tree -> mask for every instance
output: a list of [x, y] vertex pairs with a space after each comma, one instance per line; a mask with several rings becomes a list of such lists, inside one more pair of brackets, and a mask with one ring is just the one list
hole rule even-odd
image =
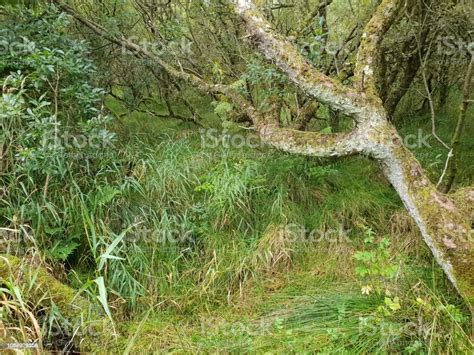
[[458, 292], [472, 305], [474, 301], [474, 275], [471, 271], [474, 266], [474, 258], [472, 247], [470, 217], [474, 200], [474, 189], [465, 189], [449, 196], [439, 192], [431, 182], [414, 156], [404, 145], [395, 127], [390, 123], [389, 114], [384, 106], [380, 90], [382, 79], [382, 40], [396, 20], [405, 3], [400, 0], [383, 0], [364, 28], [357, 54], [353, 86], [346, 86], [316, 69], [287, 38], [275, 32], [251, 0], [237, 0], [234, 9], [241, 18], [251, 39], [269, 61], [274, 62], [307, 97], [314, 99], [334, 110], [352, 118], [355, 127], [349, 132], [327, 133], [298, 130], [282, 126], [279, 120], [278, 110], [263, 110], [252, 103], [251, 99], [231, 85], [211, 82], [190, 71], [185, 71], [172, 65], [168, 61], [127, 39], [122, 35], [114, 33], [82, 16], [73, 8], [59, 1], [59, 6], [91, 30], [106, 40], [130, 51], [135, 55], [150, 60], [177, 80], [187, 83], [207, 94], [224, 95], [252, 121], [253, 127], [264, 142], [287, 153], [318, 157], [340, 157], [358, 154], [366, 156], [377, 161], [381, 169], [400, 197], [409, 213], [416, 223], [424, 240], [432, 252], [435, 259]]

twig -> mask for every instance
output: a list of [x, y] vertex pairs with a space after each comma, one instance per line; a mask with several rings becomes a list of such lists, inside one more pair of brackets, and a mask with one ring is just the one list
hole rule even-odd
[[443, 180], [445, 175], [446, 175], [448, 168], [450, 159], [454, 156], [453, 152], [453, 148], [452, 147], [448, 153], [444, 168], [442, 173], [437, 183], [436, 188], [438, 188], [441, 184]]

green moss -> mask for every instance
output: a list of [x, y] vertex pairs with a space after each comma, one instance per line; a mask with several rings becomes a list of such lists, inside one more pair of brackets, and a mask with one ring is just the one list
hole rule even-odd
[[13, 279], [15, 283], [20, 284], [24, 281], [26, 277], [33, 279], [34, 277], [36, 287], [32, 288], [31, 297], [40, 300], [44, 298], [48, 299], [56, 304], [63, 316], [69, 319], [73, 319], [79, 317], [84, 310], [88, 310], [92, 307], [89, 302], [80, 296], [76, 296], [76, 292], [69, 287], [61, 283], [52, 276], [42, 267], [38, 267], [32, 268], [32, 266], [22, 262], [20, 259], [13, 256], [2, 255], [0, 259], [0, 277], [4, 279]]
[[[81, 296], [78, 296], [76, 291], [70, 287], [60, 282], [51, 275], [42, 266], [34, 266], [25, 261], [10, 255], [0, 255], [0, 280], [9, 280], [21, 288], [22, 285], [26, 285], [34, 281], [33, 287], [29, 287], [24, 296], [28, 303], [41, 306], [43, 311], [50, 309], [53, 303], [59, 310], [62, 316], [69, 322], [75, 326], [82, 325], [95, 314], [95, 310], [90, 302]], [[81, 330], [81, 339], [75, 339], [82, 350], [89, 350], [96, 344], [100, 344], [100, 337], [104, 334], [109, 334], [103, 331], [104, 327], [102, 323], [95, 323]]]
[[[401, 146], [393, 150], [403, 166], [404, 176], [408, 186], [411, 197], [415, 204], [428, 232], [436, 247], [452, 266], [458, 289], [472, 310], [474, 303], [474, 275], [472, 271], [474, 267], [474, 260], [472, 243], [469, 239], [470, 225], [470, 217], [465, 208], [456, 206], [450, 198], [437, 191], [436, 187], [430, 182], [424, 173], [420, 164], [409, 150]], [[445, 242], [446, 238], [451, 239], [456, 247], [451, 247]]]

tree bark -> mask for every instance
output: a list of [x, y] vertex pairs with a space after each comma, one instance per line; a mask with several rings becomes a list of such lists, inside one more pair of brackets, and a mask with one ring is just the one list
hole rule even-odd
[[458, 292], [462, 295], [471, 307], [474, 303], [474, 280], [472, 270], [474, 270], [474, 256], [472, 247], [471, 226], [471, 218], [466, 212], [466, 206], [460, 206], [450, 197], [438, 191], [425, 174], [420, 164], [414, 156], [403, 144], [401, 139], [393, 126], [387, 123], [383, 129], [384, 133], [375, 137], [379, 143], [368, 149], [365, 153], [369, 154], [379, 161], [385, 175], [397, 192], [409, 213], [416, 223], [426, 244], [430, 249], [435, 259]]

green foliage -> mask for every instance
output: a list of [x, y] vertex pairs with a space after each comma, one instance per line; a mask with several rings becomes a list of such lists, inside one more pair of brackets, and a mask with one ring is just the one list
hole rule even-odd
[[[0, 105], [1, 142], [6, 164], [1, 164], [0, 224], [12, 236], [11, 245], [0, 246], [21, 256], [32, 254], [48, 264], [56, 275], [94, 302], [121, 335], [114, 343], [100, 345], [118, 352], [158, 351], [156, 344], [160, 338], [160, 351], [191, 352], [213, 352], [430, 353], [447, 349], [461, 353], [473, 348], [466, 331], [470, 320], [430, 261], [424, 248], [417, 244], [413, 252], [403, 249], [404, 232], [393, 233], [390, 218], [402, 205], [374, 165], [362, 157], [338, 160], [290, 156], [263, 148], [222, 146], [205, 148], [196, 132], [167, 129], [172, 125], [146, 113], [134, 114], [133, 119], [122, 109], [123, 123], [112, 118], [103, 106], [105, 92], [94, 85], [104, 77], [123, 85], [117, 62], [110, 57], [96, 58], [108, 70], [98, 74], [90, 58], [102, 49], [90, 53], [86, 44], [70, 36], [69, 18], [49, 8], [42, 12], [7, 10], [6, 24], [0, 31], [0, 41], [15, 42], [17, 51], [2, 52], [0, 63], [2, 94]], [[245, 48], [233, 48], [234, 34], [192, 32], [188, 21], [196, 21], [177, 4], [180, 18], [165, 15], [154, 23], [166, 42], [198, 36], [193, 51], [208, 44], [207, 35], [224, 37], [229, 48], [208, 52], [209, 58], [190, 55], [216, 83], [229, 83], [264, 107], [276, 98], [293, 105], [294, 90], [279, 70], [254, 57], [246, 63], [235, 63], [232, 51], [245, 54]], [[34, 280], [23, 289], [13, 282], [2, 280], [2, 322], [8, 323], [11, 341], [39, 338], [30, 314], [44, 314], [41, 326], [67, 323], [54, 304], [41, 305], [25, 298], [25, 290], [34, 288]], [[171, 84], [165, 81], [149, 85], [156, 78], [144, 73], [142, 61], [126, 56], [136, 72], [130, 86], [118, 89], [127, 102], [139, 107], [142, 98]], [[179, 94], [199, 103], [199, 110], [214, 118], [228, 119], [235, 107], [221, 99], [210, 106], [188, 88]], [[116, 34], [133, 13], [129, 2], [120, 2], [121, 16], [104, 23]], [[217, 0], [205, 5], [227, 12]], [[311, 240], [312, 232], [324, 234], [324, 240]], [[343, 231], [343, 238], [332, 237], [331, 230]], [[285, 116], [291, 122], [292, 111], [288, 105]], [[203, 11], [197, 2], [189, 5], [196, 11]], [[203, 16], [198, 21], [212, 22], [214, 18]], [[234, 132], [248, 136], [234, 125]], [[394, 249], [407, 257], [394, 256]]]
[[229, 113], [233, 111], [235, 107], [231, 104], [227, 102], [223, 101], [217, 102], [215, 101], [211, 103], [214, 107], [214, 113], [220, 118], [224, 121], [223, 124], [224, 126], [226, 122], [225, 122], [228, 118]]
[[[106, 194], [95, 194], [117, 172], [115, 166], [120, 160], [115, 142], [116, 136], [107, 128], [112, 119], [99, 107], [104, 91], [93, 86], [92, 77], [95, 73], [92, 63], [87, 57], [87, 48], [84, 42], [71, 39], [65, 34], [69, 22], [68, 17], [50, 8], [41, 13], [25, 10], [5, 8], [9, 15], [0, 33], [1, 39], [10, 45], [11, 50], [1, 52], [0, 60], [2, 95], [0, 101], [0, 143], [2, 147], [1, 184], [3, 186], [0, 223], [12, 231], [11, 244], [3, 242], [1, 248], [10, 248], [19, 256], [31, 252], [57, 266], [61, 262], [70, 264], [82, 256], [87, 263], [93, 261], [92, 254], [86, 251], [87, 220], [81, 210], [83, 202], [94, 204], [100, 207], [111, 203], [116, 194], [105, 188]], [[54, 304], [49, 307], [42, 303], [44, 317], [41, 322], [52, 321], [36, 326], [44, 326], [46, 334], [57, 317]], [[94, 285], [84, 283], [93, 297], [97, 292], [102, 303], [104, 299], [105, 283]], [[110, 233], [107, 226], [102, 232]]]
[[284, 84], [288, 82], [288, 78], [276, 68], [265, 64], [256, 59], [247, 64], [246, 72], [241, 76], [240, 80], [245, 80], [258, 90], [259, 97], [262, 101], [261, 105], [264, 106], [268, 104], [267, 100], [271, 98], [277, 97], [281, 98], [288, 93], [284, 88]]
[[356, 273], [364, 282], [369, 284], [363, 287], [363, 292], [368, 293], [373, 289], [380, 294], [387, 281], [389, 281], [395, 277], [398, 270], [397, 264], [391, 261], [390, 251], [389, 253], [390, 240], [388, 237], [384, 237], [376, 241], [374, 233], [372, 229], [363, 227], [364, 229], [364, 238], [365, 250], [356, 252], [353, 257], [357, 261], [357, 265], [355, 269]]
[[107, 165], [106, 160], [97, 158], [98, 150], [108, 150], [101, 153], [113, 155], [117, 149], [113, 146], [115, 135], [105, 128], [111, 119], [96, 108], [104, 91], [93, 88], [88, 81], [94, 72], [91, 62], [85, 58], [86, 48], [82, 42], [73, 41], [61, 35], [67, 24], [67, 17], [51, 11], [39, 17], [29, 12], [14, 12], [15, 24], [6, 28], [3, 34], [7, 40], [11, 42], [23, 40], [33, 44], [27, 53], [8, 52], [3, 54], [0, 60], [7, 74], [1, 81], [4, 89], [0, 103], [1, 108], [0, 123], [2, 127], [1, 140], [6, 152], [2, 183], [8, 188], [2, 215], [4, 220], [16, 221], [15, 225], [32, 226], [35, 232], [34, 237], [51, 257], [64, 261], [80, 244], [76, 236], [72, 234], [67, 222], [76, 219], [71, 207], [58, 188], [62, 186], [82, 185], [86, 189], [99, 181], [93, 175]]

